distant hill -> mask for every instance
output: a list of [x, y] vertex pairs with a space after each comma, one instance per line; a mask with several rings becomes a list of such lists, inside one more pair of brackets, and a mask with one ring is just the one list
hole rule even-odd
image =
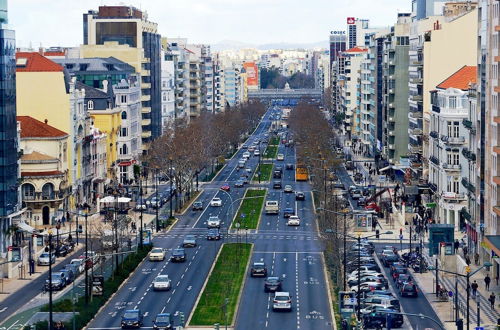
[[211, 45], [211, 49], [214, 51], [229, 50], [235, 50], [247, 48], [253, 48], [262, 50], [279, 49], [303, 49], [324, 48], [328, 48], [328, 41], [323, 41], [308, 43], [285, 43], [287, 42], [279, 43], [273, 43], [257, 45], [255, 44], [229, 40], [225, 40]]

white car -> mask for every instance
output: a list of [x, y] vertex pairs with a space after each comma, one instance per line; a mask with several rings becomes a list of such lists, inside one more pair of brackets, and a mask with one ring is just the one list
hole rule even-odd
[[215, 197], [210, 201], [210, 206], [216, 207], [220, 207], [222, 206], [222, 202], [221, 198]]
[[260, 155], [260, 151], [259, 150], [255, 150], [254, 152], [254, 156], [259, 156]]
[[220, 219], [216, 216], [210, 216], [207, 222], [207, 227], [210, 228], [220, 228]]
[[143, 210], [143, 211], [147, 210], [147, 205], [144, 203], [142, 203], [138, 202], [135, 207], [136, 212], [137, 211], [139, 211]]
[[278, 154], [277, 157], [278, 162], [279, 161], [283, 161], [284, 159], [284, 155], [282, 154]]
[[275, 292], [275, 295], [273, 299], [273, 310], [282, 310], [291, 311], [292, 309], [292, 304], [291, 297], [289, 293], [290, 292]]
[[161, 248], [154, 248], [150, 251], [149, 256], [149, 260], [152, 261], [163, 261], [165, 258], [165, 251]]
[[84, 272], [85, 268], [84, 260], [82, 259], [72, 259], [70, 263], [70, 264], [75, 265], [76, 265], [77, 269], [80, 274]]
[[300, 224], [300, 219], [299, 217], [295, 215], [291, 215], [288, 219], [287, 224], [289, 226], [299, 226]]
[[243, 158], [247, 158], [246, 159], [250, 158], [251, 155], [250, 152], [244, 152], [243, 154]]
[[153, 284], [153, 289], [156, 290], [170, 290], [171, 288], [171, 281], [168, 276], [169, 275], [159, 275], [154, 279]]
[[[367, 287], [371, 287], [376, 288], [376, 287], [381, 285], [381, 283], [377, 282], [365, 282], [360, 285], [360, 286], [362, 293], [363, 291], [363, 289]], [[357, 292], [358, 290], [358, 286], [356, 285], [350, 287], [351, 291]]]

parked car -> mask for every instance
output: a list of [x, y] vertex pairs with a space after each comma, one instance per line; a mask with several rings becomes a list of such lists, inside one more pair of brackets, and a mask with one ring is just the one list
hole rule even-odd
[[386, 308], [392, 308], [397, 310], [400, 311], [401, 306], [399, 300], [395, 298], [390, 296], [380, 295], [373, 295], [366, 297], [362, 300], [365, 305], [377, 305], [382, 306]]
[[167, 313], [162, 313], [158, 314], [153, 322], [153, 329], [169, 330], [173, 329], [173, 322], [171, 316], [171, 314]]
[[70, 263], [71, 264], [76, 266], [80, 274], [84, 272], [85, 268], [84, 260], [80, 259], [72, 259]]
[[263, 277], [267, 276], [267, 269], [264, 262], [254, 262], [250, 270], [250, 276], [253, 277]]
[[380, 290], [385, 288], [385, 287], [382, 283], [376, 282], [364, 282], [366, 283], [361, 283], [359, 286], [357, 285], [351, 287], [351, 291], [357, 292], [359, 289], [361, 293], [366, 292], [368, 292], [374, 290]]
[[221, 198], [215, 197], [210, 201], [210, 206], [215, 207], [220, 207], [222, 206], [222, 202]]
[[361, 191], [358, 189], [351, 191], [351, 197], [353, 200], [357, 200], [362, 197]]
[[292, 309], [292, 305], [291, 296], [289, 292], [282, 292], [276, 291], [273, 300], [273, 306], [272, 304], [273, 311], [291, 311]]
[[203, 202], [199, 201], [195, 201], [192, 205], [192, 210], [195, 211], [199, 210], [203, 210]]
[[63, 289], [66, 284], [65, 278], [63, 273], [61, 272], [53, 272], [51, 277], [51, 281], [50, 282], [48, 276], [45, 282], [45, 286], [46, 290], [59, 290]]
[[121, 321], [121, 328], [123, 329], [136, 328], [140, 328], [143, 324], [143, 316], [140, 310], [139, 309], [136, 309], [132, 310], [126, 310], [122, 316]]
[[60, 270], [60, 272], [64, 278], [66, 285], [72, 283], [76, 277], [72, 269], [67, 268], [63, 268], [65, 269]]
[[150, 251], [149, 256], [149, 261], [163, 261], [165, 258], [165, 251], [161, 248], [154, 248]]
[[280, 278], [278, 277], [267, 277], [267, 278], [264, 283], [264, 291], [267, 292], [275, 292], [281, 290], [282, 286], [282, 283]]
[[386, 322], [390, 319], [390, 328], [400, 328], [404, 323], [403, 315], [399, 314], [397, 310], [390, 308], [385, 308], [377, 306], [364, 312], [362, 315], [364, 328], [386, 328]]
[[51, 264], [55, 263], [56, 259], [55, 254], [53, 253], [49, 254], [48, 252], [44, 252], [38, 257], [37, 264], [40, 266], [47, 266], [50, 264]]
[[182, 262], [186, 261], [186, 254], [184, 249], [182, 248], [178, 248], [174, 249], [170, 258], [170, 261], [173, 262]]
[[221, 238], [220, 232], [218, 228], [212, 228], [208, 230], [207, 235], [207, 240], [220, 240]]
[[70, 270], [73, 274], [74, 278], [76, 278], [80, 273], [79, 267], [78, 266], [74, 264], [69, 263], [65, 265], [63, 270]]
[[298, 200], [305, 200], [305, 196], [304, 192], [298, 191], [295, 194], [295, 199]]
[[183, 247], [195, 247], [197, 246], [196, 237], [195, 235], [186, 235], [183, 241]]
[[154, 279], [153, 284], [153, 290], [170, 290], [171, 288], [171, 281], [168, 275], [159, 275]]
[[138, 211], [142, 211], [140, 210], [144, 211], [147, 210], [147, 206], [145, 202], [139, 202], [141, 201], [137, 202], [136, 203], [135, 210]]

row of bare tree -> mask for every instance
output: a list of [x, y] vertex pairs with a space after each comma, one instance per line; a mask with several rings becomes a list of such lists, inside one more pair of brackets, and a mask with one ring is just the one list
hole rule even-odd
[[[324, 240], [325, 248], [325, 257], [334, 281], [340, 286], [342, 282], [342, 266], [343, 232], [349, 233], [352, 228], [350, 217], [341, 214], [347, 211], [343, 199], [335, 196], [332, 181], [341, 162], [334, 147], [335, 134], [324, 115], [317, 106], [301, 103], [291, 112], [289, 119], [289, 125], [296, 143], [297, 162], [308, 168], [311, 183], [313, 187], [313, 193], [317, 207], [328, 210], [318, 212], [318, 227]], [[333, 230], [333, 234], [324, 234]]]
[[265, 111], [265, 106], [259, 102], [250, 102], [218, 114], [202, 113], [198, 118], [192, 118], [188, 124], [183, 121], [175, 122], [165, 130], [164, 134], [153, 142], [144, 160], [148, 167], [157, 168], [161, 175], [168, 176], [172, 175], [177, 186], [177, 190], [182, 196], [185, 189], [190, 189], [194, 178], [204, 169], [210, 172], [218, 164], [224, 162], [224, 156], [233, 152], [237, 149], [238, 145], [258, 124]]

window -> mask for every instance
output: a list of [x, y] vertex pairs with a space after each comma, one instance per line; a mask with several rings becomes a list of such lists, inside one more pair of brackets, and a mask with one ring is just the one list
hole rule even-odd
[[121, 95], [121, 100], [120, 100], [122, 104], [126, 104], [127, 102], [127, 96], [125, 95]]
[[87, 107], [89, 110], [93, 110], [94, 108], [94, 102], [90, 100], [89, 99], [87, 106]]
[[42, 190], [42, 199], [46, 200], [55, 198], [54, 197], [54, 187], [52, 183], [47, 183], [43, 185]]
[[121, 155], [125, 155], [128, 154], [128, 149], [127, 144], [123, 144], [121, 148], [120, 149], [120, 153]]
[[127, 112], [125, 111], [124, 110], [121, 114], [121, 118], [123, 119], [127, 119]]
[[451, 96], [448, 98], [449, 106], [447, 106], [451, 109], [455, 109], [457, 106], [457, 100], [455, 96]]
[[127, 128], [122, 128], [121, 131], [121, 135], [122, 137], [126, 137], [128, 132], [127, 133]]
[[33, 200], [35, 195], [35, 189], [33, 185], [28, 183], [22, 185], [22, 189], [23, 199], [26, 200]]

